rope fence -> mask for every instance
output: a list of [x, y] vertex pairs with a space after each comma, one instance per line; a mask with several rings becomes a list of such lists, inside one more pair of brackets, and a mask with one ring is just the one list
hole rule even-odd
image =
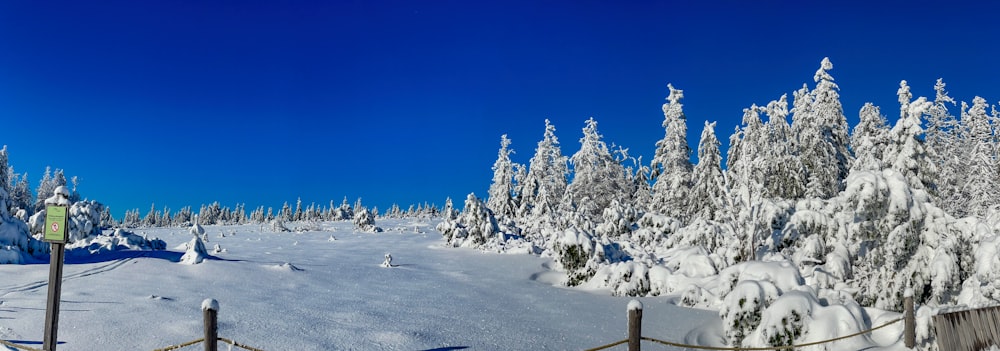
[[[251, 351], [264, 351], [264, 350], [236, 342], [230, 339], [218, 337], [217, 316], [219, 305], [217, 301], [213, 299], [207, 299], [202, 302], [202, 307], [204, 319], [204, 329], [205, 337], [180, 344], [153, 350], [156, 351], [169, 351], [183, 348], [200, 343], [204, 343], [205, 351], [218, 351], [218, 342], [222, 342], [236, 347]], [[42, 350], [27, 350], [30, 351], [44, 351]]]
[[34, 348], [18, 344], [4, 340], [0, 340], [0, 344], [19, 350], [28, 351], [45, 351], [43, 350]]
[[[639, 341], [646, 341], [674, 347], [688, 349], [722, 351], [765, 351], [788, 350], [830, 343], [866, 334], [900, 322], [906, 322], [904, 334], [912, 333], [911, 329], [915, 328], [915, 324], [912, 309], [904, 312], [904, 316], [875, 327], [855, 333], [826, 340], [792, 345], [765, 347], [722, 347], [694, 345], [673, 342], [641, 336], [641, 326], [642, 304], [634, 300], [629, 304], [628, 317], [629, 338], [605, 345], [587, 349], [583, 351], [600, 351], [624, 344], [629, 343], [629, 351], [640, 351]], [[905, 337], [905, 347], [912, 349], [914, 345]]]

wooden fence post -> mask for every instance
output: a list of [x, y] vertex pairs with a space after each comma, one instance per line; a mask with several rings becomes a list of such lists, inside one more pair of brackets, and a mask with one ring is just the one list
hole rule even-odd
[[628, 351], [640, 351], [641, 333], [641, 325], [643, 305], [639, 300], [631, 300], [627, 306], [628, 314]]
[[904, 293], [904, 346], [910, 349], [915, 348], [915, 318], [914, 307], [913, 292], [912, 288], [907, 288]]
[[202, 307], [204, 318], [204, 332], [205, 334], [204, 339], [205, 351], [217, 351], [218, 341], [217, 316], [219, 305], [218, 301], [214, 299], [207, 299], [202, 302]]

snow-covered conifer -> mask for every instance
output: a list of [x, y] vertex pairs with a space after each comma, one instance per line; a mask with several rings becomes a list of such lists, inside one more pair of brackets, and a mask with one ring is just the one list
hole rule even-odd
[[510, 156], [514, 151], [509, 148], [511, 141], [506, 134], [501, 136], [501, 146], [498, 152], [498, 157], [493, 166], [493, 181], [490, 186], [488, 195], [487, 206], [496, 216], [501, 217], [512, 218], [516, 215], [517, 205], [514, 198], [514, 188], [515, 164], [511, 161]]
[[893, 141], [886, 150], [883, 157], [886, 165], [902, 173], [912, 188], [927, 190], [933, 197], [936, 193], [936, 185], [935, 181], [937, 170], [933, 162], [932, 151], [927, 149], [924, 145], [923, 133], [924, 131], [921, 122], [922, 115], [927, 112], [931, 105], [923, 96], [914, 101], [910, 100], [912, 95], [905, 80], [900, 83], [898, 94], [901, 107], [901, 116], [891, 131], [891, 137]]
[[995, 141], [989, 116], [987, 112], [988, 103], [981, 97], [976, 96], [968, 110], [963, 109], [961, 120], [962, 143], [961, 148], [965, 152], [964, 165], [961, 170], [961, 181], [957, 183], [960, 187], [958, 191], [964, 200], [965, 210], [959, 212], [984, 216], [988, 208], [1000, 202], [996, 194], [1000, 179], [996, 176], [998, 168]]
[[798, 156], [799, 152], [796, 148], [797, 144], [793, 142], [794, 136], [787, 120], [789, 113], [788, 108], [787, 95], [782, 95], [781, 99], [769, 102], [763, 110], [768, 116], [768, 120], [765, 124], [766, 134], [764, 138], [761, 158], [763, 171], [764, 197], [772, 199], [797, 199], [803, 196], [805, 189], [805, 171]]
[[631, 196], [631, 186], [625, 178], [624, 168], [614, 159], [605, 143], [597, 130], [597, 122], [591, 117], [583, 130], [583, 136], [580, 140], [581, 149], [570, 158], [573, 168], [573, 179], [567, 188], [563, 203], [567, 209], [587, 208], [587, 211], [577, 211], [592, 219], [597, 219], [608, 205], [614, 200], [623, 201]]
[[362, 207], [356, 211], [353, 219], [353, 223], [356, 230], [362, 232], [371, 233], [375, 233], [382, 232], [382, 229], [375, 225], [375, 217], [369, 209]]
[[567, 177], [569, 173], [566, 156], [562, 155], [559, 141], [555, 134], [555, 126], [546, 118], [545, 123], [545, 130], [542, 140], [538, 142], [534, 155], [529, 162], [528, 170], [521, 188], [520, 196], [521, 200], [519, 211], [522, 217], [529, 215], [536, 218], [548, 215], [554, 215], [568, 186]]
[[726, 193], [725, 181], [721, 166], [720, 143], [715, 134], [715, 122], [710, 123], [706, 121], [698, 147], [698, 161], [693, 170], [693, 186], [690, 193], [689, 212], [689, 218], [699, 218], [707, 220], [722, 220]]
[[855, 154], [855, 160], [852, 166], [852, 171], [880, 171], [884, 168], [883, 161], [883, 154], [890, 141], [889, 135], [889, 131], [885, 117], [880, 112], [880, 108], [870, 103], [866, 103], [861, 109], [859, 113], [860, 122], [854, 129], [852, 134], [851, 143], [852, 149]]
[[652, 177], [654, 181], [652, 188], [653, 196], [651, 210], [683, 220], [687, 213], [685, 204], [690, 190], [692, 165], [690, 161], [691, 151], [687, 141], [687, 132], [686, 119], [680, 101], [683, 97], [683, 90], [678, 90], [668, 83], [669, 95], [666, 102], [662, 107], [664, 118], [662, 125], [665, 129], [665, 137], [656, 143], [657, 147], [652, 162]]

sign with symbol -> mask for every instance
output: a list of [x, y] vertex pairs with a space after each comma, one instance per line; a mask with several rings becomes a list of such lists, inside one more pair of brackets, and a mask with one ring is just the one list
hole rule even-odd
[[46, 229], [44, 235], [44, 241], [51, 242], [56, 242], [63, 243], [67, 242], [67, 230], [66, 225], [67, 221], [66, 212], [67, 207], [61, 206], [46, 206], [46, 214], [45, 223], [47, 223]]

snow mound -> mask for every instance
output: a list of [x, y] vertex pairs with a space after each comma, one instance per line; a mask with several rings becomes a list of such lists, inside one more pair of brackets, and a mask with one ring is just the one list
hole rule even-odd
[[272, 265], [266, 266], [270, 269], [278, 271], [293, 272], [297, 272], [304, 271], [304, 269], [302, 269], [290, 263], [286, 262], [279, 265]]
[[116, 251], [131, 250], [149, 251], [166, 249], [166, 242], [157, 238], [150, 239], [145, 236], [140, 236], [122, 229], [116, 229], [108, 235], [88, 236], [68, 244], [66, 248], [68, 255], [86, 255], [97, 254]]
[[0, 216], [0, 264], [23, 264], [32, 261], [34, 256], [44, 254], [49, 252], [49, 245], [30, 236], [28, 228], [25, 224], [19, 220], [9, 217], [4, 217]]
[[187, 250], [181, 258], [180, 263], [192, 265], [202, 263], [209, 255], [204, 244], [200, 238], [194, 237], [187, 245]]

